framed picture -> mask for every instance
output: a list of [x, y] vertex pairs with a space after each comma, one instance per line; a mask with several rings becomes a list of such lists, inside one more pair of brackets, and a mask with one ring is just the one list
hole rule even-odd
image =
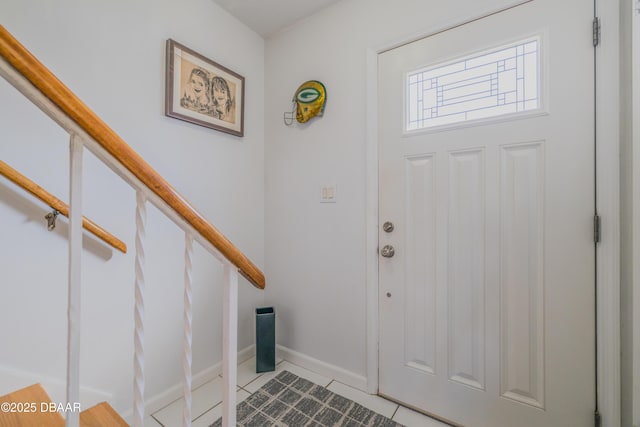
[[238, 136], [243, 136], [244, 128], [244, 77], [230, 70], [169, 38], [167, 42], [166, 69], [165, 115]]

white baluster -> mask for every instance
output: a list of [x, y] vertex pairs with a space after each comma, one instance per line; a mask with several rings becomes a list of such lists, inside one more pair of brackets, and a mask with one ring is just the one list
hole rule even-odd
[[[82, 243], [82, 165], [83, 147], [82, 140], [76, 135], [72, 135], [70, 141], [70, 191], [69, 214], [69, 268], [68, 307], [68, 338], [67, 361], [67, 403], [73, 404], [80, 401], [79, 391], [80, 387], [80, 340], [81, 304], [81, 265]], [[68, 411], [66, 419], [66, 427], [79, 427], [79, 413], [75, 411]]]
[[236, 427], [236, 403], [237, 369], [237, 328], [238, 306], [238, 275], [237, 268], [227, 261], [224, 266], [224, 291], [223, 314], [223, 404], [222, 427]]
[[184, 396], [183, 417], [183, 427], [191, 427], [192, 409], [192, 395], [191, 391], [192, 387], [192, 265], [193, 243], [193, 237], [188, 232], [185, 237], [185, 262], [184, 285], [184, 329], [183, 352], [183, 392]]
[[138, 191], [136, 197], [137, 202], [136, 213], [136, 233], [135, 246], [136, 250], [135, 267], [135, 308], [134, 312], [135, 320], [134, 349], [134, 427], [142, 427], [144, 422], [144, 387], [145, 383], [144, 372], [144, 292], [145, 288], [144, 271], [145, 258], [144, 243], [146, 229], [146, 198], [142, 192]]

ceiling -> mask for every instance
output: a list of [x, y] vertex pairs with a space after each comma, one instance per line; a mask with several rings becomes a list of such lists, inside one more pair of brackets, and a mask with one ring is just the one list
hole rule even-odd
[[265, 38], [270, 36], [300, 20], [305, 18], [339, 0], [213, 0], [218, 4], [239, 20]]

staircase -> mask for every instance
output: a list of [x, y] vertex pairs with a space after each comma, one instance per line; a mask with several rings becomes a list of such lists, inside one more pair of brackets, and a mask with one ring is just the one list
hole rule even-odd
[[[53, 403], [41, 384], [35, 384], [0, 397], [0, 427], [65, 427], [65, 421], [63, 415], [66, 411], [79, 410], [72, 404], [66, 405]], [[128, 427], [128, 425], [107, 402], [103, 402], [80, 413], [80, 427]]]
[[[266, 279], [258, 267], [184, 198], [174, 187], [137, 153], [12, 35], [0, 24], [0, 75], [37, 106], [69, 134], [69, 232], [67, 328], [67, 401], [79, 402], [80, 386], [81, 291], [82, 237], [82, 167], [83, 149], [88, 149], [136, 192], [136, 244], [135, 265], [133, 425], [138, 427], [144, 424], [145, 403], [144, 394], [145, 377], [144, 348], [145, 266], [146, 206], [153, 205], [185, 233], [184, 272], [183, 384], [183, 392], [186, 405], [183, 414], [183, 422], [188, 425], [191, 419], [193, 311], [192, 270], [193, 244], [197, 242], [223, 265], [223, 332], [222, 336], [223, 410], [222, 423], [224, 427], [236, 426], [236, 414], [238, 322], [238, 286], [240, 275], [258, 289], [265, 289]], [[40, 426], [51, 427], [66, 425], [70, 427], [89, 426], [126, 426], [124, 422], [108, 404], [104, 403], [81, 413], [71, 408], [49, 410], [50, 398], [40, 385], [35, 385], [0, 398], [0, 427]]]

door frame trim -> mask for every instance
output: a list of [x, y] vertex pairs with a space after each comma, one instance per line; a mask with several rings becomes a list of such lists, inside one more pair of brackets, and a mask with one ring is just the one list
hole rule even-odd
[[[631, 224], [632, 230], [630, 255], [628, 259], [632, 260], [640, 254], [640, 185], [634, 184], [640, 182], [640, 135], [640, 15], [637, 11], [635, 2], [628, 2], [632, 9], [626, 11], [631, 14], [631, 69], [630, 67], [632, 92], [630, 123], [631, 131], [630, 140], [632, 156], [631, 165], [632, 172], [631, 209], [632, 215]], [[632, 376], [631, 381], [631, 407], [628, 416], [635, 427], [640, 424], [640, 367], [640, 318], [640, 266], [637, 262], [631, 266], [631, 277], [627, 286], [631, 287], [633, 298], [631, 305], [631, 334], [632, 342], [626, 346], [631, 353]]]
[[[597, 117], [596, 124], [598, 171], [596, 179], [598, 194], [597, 207], [602, 219], [602, 240], [599, 244], [597, 264], [598, 324], [598, 383], [599, 407], [604, 427], [620, 427], [620, 274], [619, 139], [620, 133], [619, 116], [620, 108], [619, 79], [620, 64], [619, 41], [619, 3], [615, 0], [598, 0], [596, 11], [605, 26], [606, 37], [603, 37], [596, 56]], [[425, 37], [433, 35], [470, 21], [507, 8], [491, 11], [478, 11], [465, 18], [459, 18], [438, 28], [429, 29], [412, 37], [392, 41], [384, 45], [366, 48], [366, 249], [367, 383], [367, 392], [377, 395], [379, 386], [379, 360], [378, 356], [379, 340], [378, 290], [378, 143], [377, 114], [378, 54]], [[508, 7], [523, 4], [531, 0], [512, 1]]]
[[619, 34], [620, 22], [620, 3], [614, 0], [596, 0], [595, 12], [603, 24], [603, 36], [596, 52], [596, 110], [597, 171], [596, 182], [598, 198], [597, 209], [602, 219], [601, 230], [602, 238], [598, 246], [597, 268], [598, 352], [598, 391], [600, 412], [604, 427], [619, 427], [621, 422], [620, 367], [620, 228], [620, 163], [619, 159], [620, 147], [620, 38]]

